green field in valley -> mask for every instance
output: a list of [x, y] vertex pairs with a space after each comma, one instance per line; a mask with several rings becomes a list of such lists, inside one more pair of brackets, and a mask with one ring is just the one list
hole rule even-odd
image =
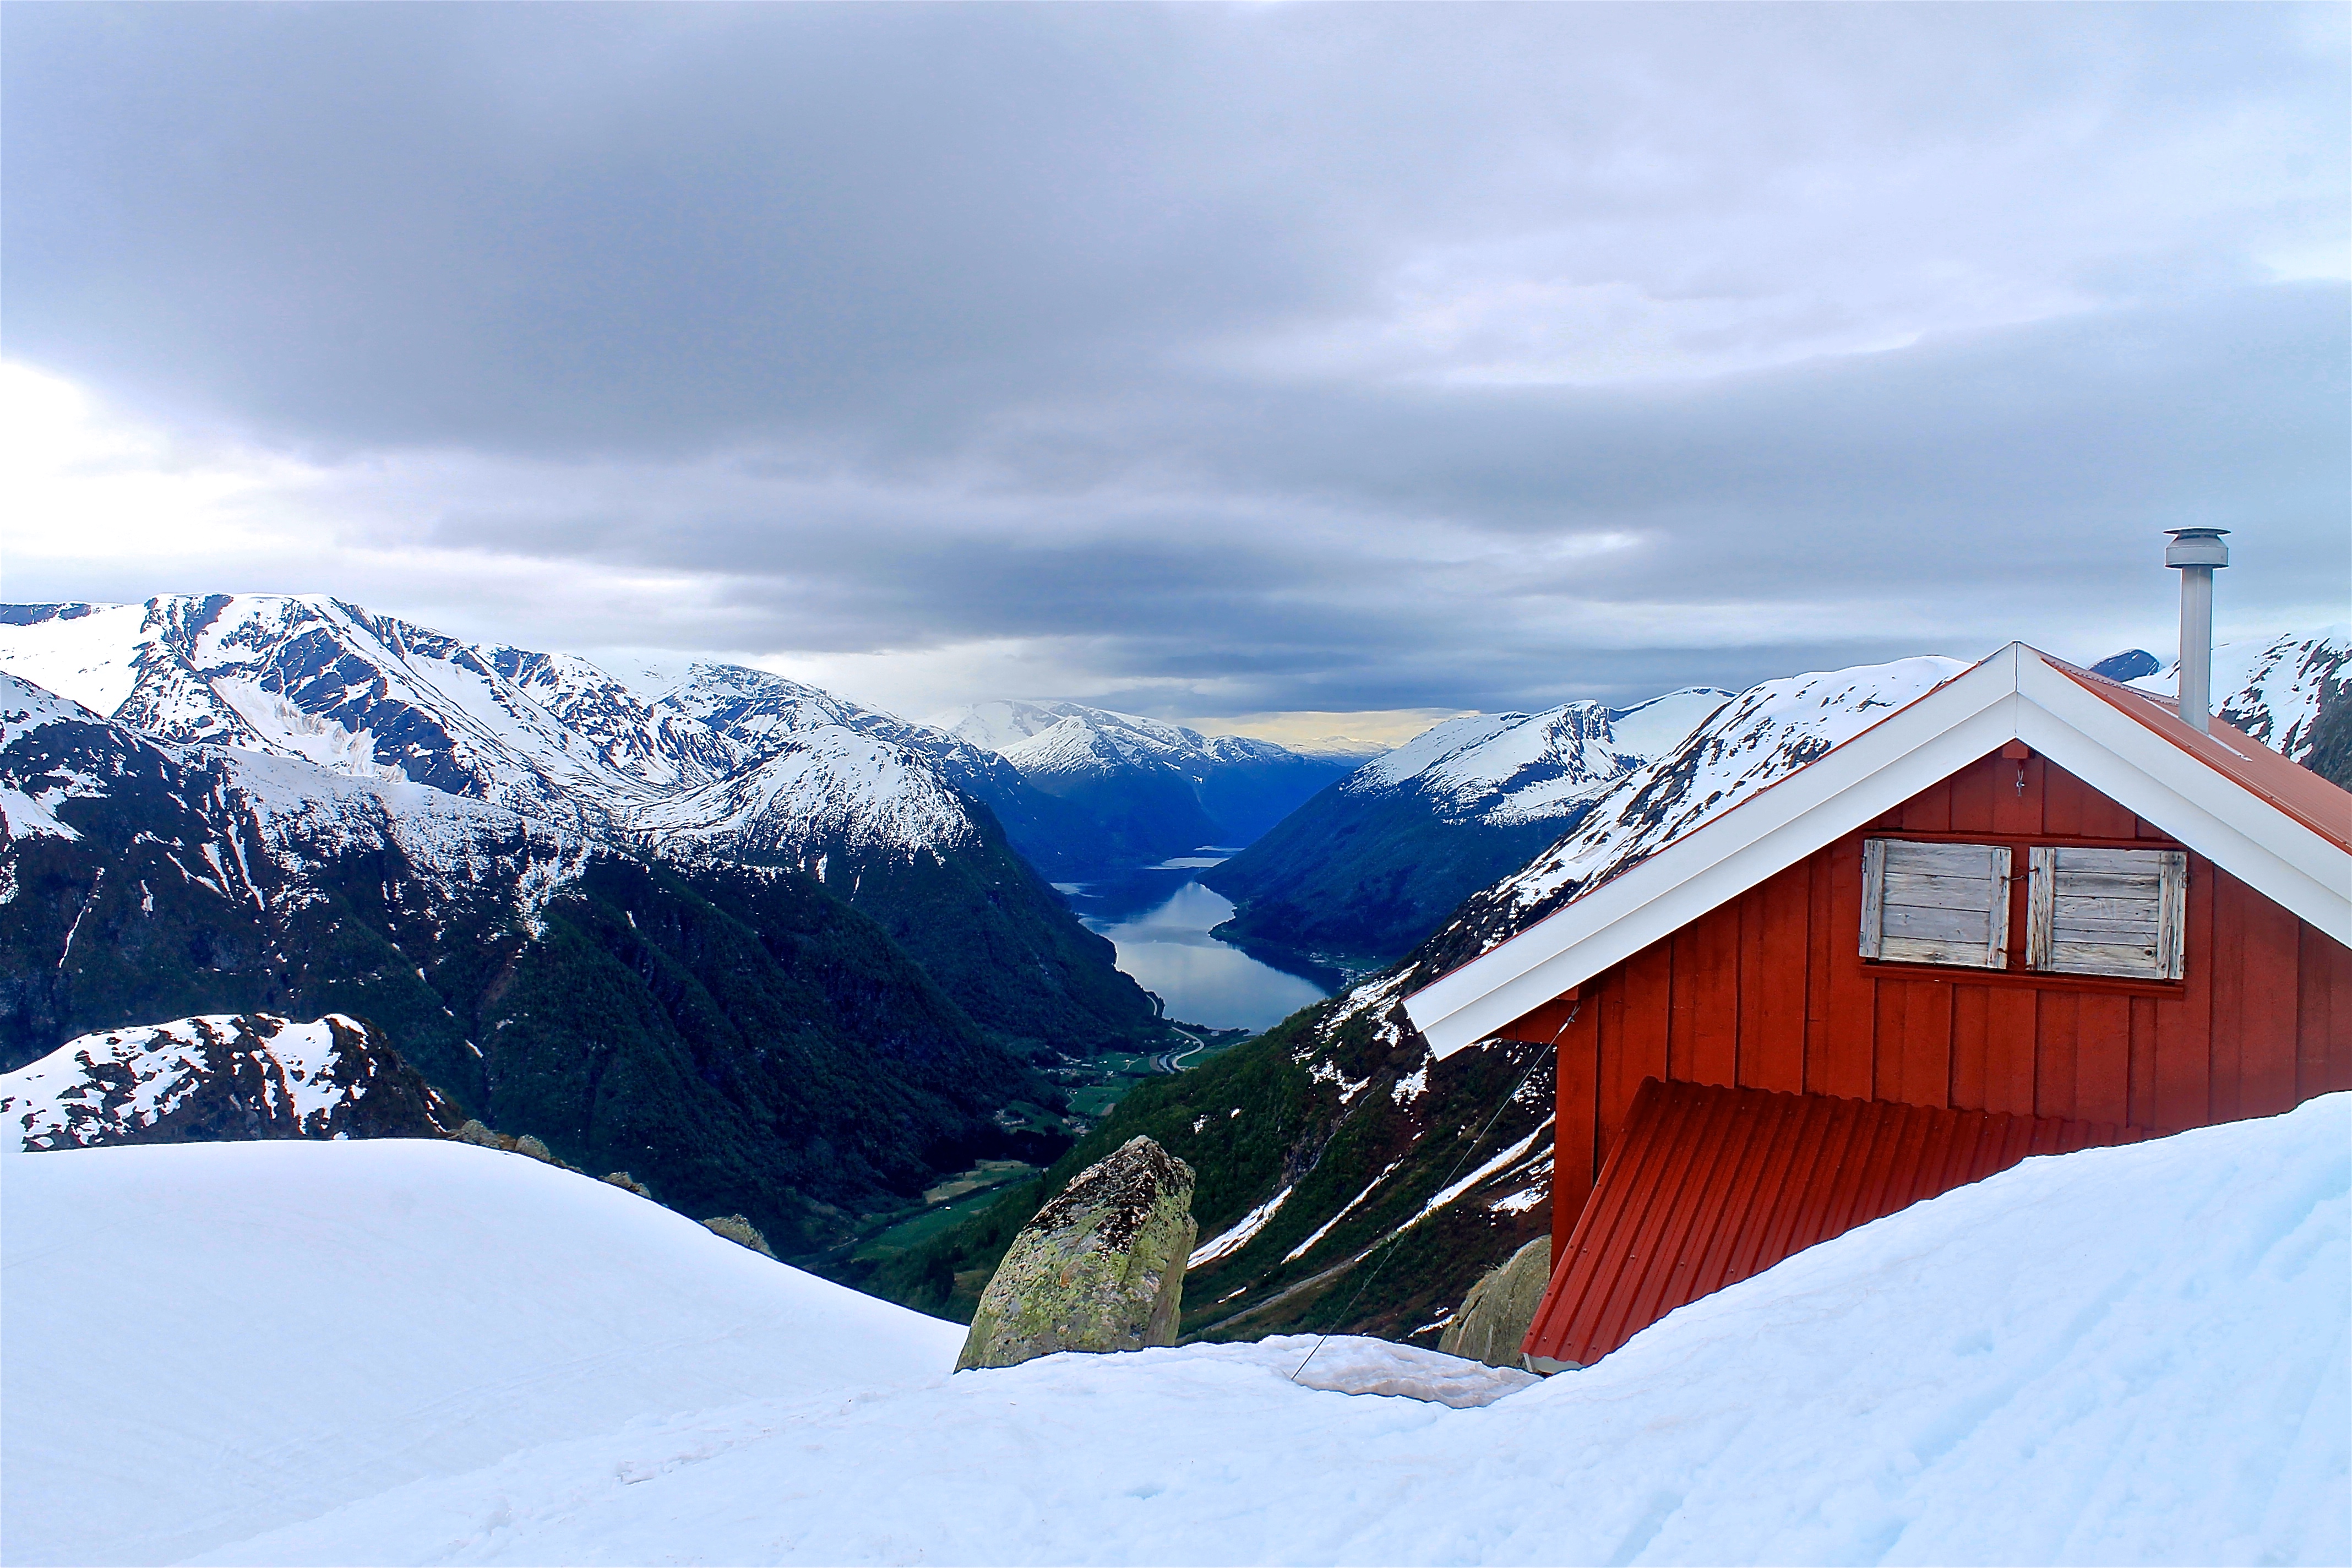
[[[1086, 1058], [1066, 1058], [1047, 1074], [1068, 1094], [1068, 1110], [1063, 1118], [1024, 1101], [1009, 1108], [997, 1118], [1009, 1129], [1085, 1135], [1135, 1086], [1150, 1079], [1192, 1068], [1252, 1037], [1252, 1031], [1177, 1026], [1186, 1043], [1150, 1052], [1108, 1052]], [[1006, 1187], [1034, 1178], [1042, 1168], [1013, 1160], [984, 1160], [926, 1190], [921, 1206], [866, 1215], [863, 1231], [846, 1255], [856, 1263], [878, 1264], [943, 1233], [997, 1201]]]

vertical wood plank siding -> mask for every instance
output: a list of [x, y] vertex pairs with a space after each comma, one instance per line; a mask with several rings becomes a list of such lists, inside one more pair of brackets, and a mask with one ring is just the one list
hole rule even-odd
[[[2168, 984], [2022, 972], [2025, 880], [2013, 883], [2010, 972], [1870, 963], [1860, 957], [1863, 839], [1892, 834], [1948, 834], [1990, 844], [2015, 838], [2015, 868], [2026, 866], [2024, 842], [2179, 848], [2157, 828], [2038, 756], [2021, 763], [1990, 755], [1585, 984], [1577, 1021], [1562, 1037], [1554, 1255], [1564, 1248], [1646, 1079], [2126, 1126], [2143, 1134], [2278, 1112], [2321, 1093], [2352, 1088], [2352, 952], [2194, 854], [2189, 855], [2182, 979]], [[1505, 1031], [1515, 1038], [1551, 1040], [1565, 1011], [1547, 1006]]]

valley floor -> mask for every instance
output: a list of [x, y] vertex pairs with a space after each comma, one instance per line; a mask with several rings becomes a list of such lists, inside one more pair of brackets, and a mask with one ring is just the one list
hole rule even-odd
[[[2341, 1563], [2352, 1556], [2351, 1096], [2332, 1096], [2284, 1117], [2028, 1163], [1848, 1235], [1667, 1318], [1595, 1368], [1537, 1383], [1370, 1341], [1333, 1341], [1294, 1384], [1308, 1340], [1187, 1347], [948, 1376], [961, 1331], [772, 1263], [611, 1186], [479, 1148], [427, 1142], [209, 1144], [3, 1155], [5, 1398], [0, 1515], [8, 1563]], [[1450, 1384], [1455, 1404], [1320, 1389]]]

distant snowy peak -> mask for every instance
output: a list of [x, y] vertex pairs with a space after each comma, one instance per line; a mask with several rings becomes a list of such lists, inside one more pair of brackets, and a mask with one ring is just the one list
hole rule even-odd
[[1024, 740], [1003, 748], [1001, 754], [1026, 776], [1063, 779], [1086, 774], [1110, 775], [1139, 769], [1166, 768], [1195, 780], [1221, 760], [1197, 733], [1130, 722], [1107, 722], [1095, 715], [1067, 717]]
[[[594, 849], [591, 839], [528, 815], [405, 781], [355, 777], [295, 759], [231, 747], [158, 742], [0, 671], [0, 901], [5, 906], [22, 893], [17, 867], [25, 842], [44, 837], [73, 842], [84, 837], [61, 810], [71, 801], [101, 806], [100, 818], [129, 816], [142, 824], [148, 878], [161, 877], [212, 898], [276, 914], [321, 901], [313, 879], [320, 866], [351, 853], [383, 856], [389, 875], [417, 893], [446, 903], [499, 901], [528, 929], [548, 899], [576, 879]], [[165, 883], [142, 881], [149, 900]]]
[[631, 827], [669, 847], [698, 846], [736, 858], [803, 861], [822, 880], [824, 852], [843, 850], [929, 855], [979, 844], [982, 835], [963, 795], [947, 783], [927, 759], [897, 742], [833, 724], [791, 733], [772, 755], [735, 773], [645, 808], [631, 818]]
[[1385, 742], [1339, 735], [1333, 735], [1290, 742], [1288, 747], [1298, 755], [1314, 759], [1360, 763], [1373, 760], [1393, 749]]
[[581, 657], [471, 643], [318, 595], [217, 595], [155, 598], [142, 605], [16, 605], [0, 613], [0, 665], [163, 742], [216, 744], [300, 762], [353, 778], [423, 784], [604, 837], [653, 845], [673, 832], [705, 850], [724, 839], [778, 852], [791, 824], [824, 824], [833, 841], [908, 852], [970, 842], [973, 829], [956, 792], [1013, 778], [1005, 763], [959, 741], [780, 676], [733, 665], [698, 661], [665, 679], [625, 681]]
[[698, 722], [744, 746], [756, 747], [761, 741], [824, 727], [906, 729], [904, 721], [786, 677], [742, 666], [697, 660], [654, 701], [656, 711]]
[[1072, 717], [1096, 711], [1073, 703], [1001, 700], [973, 704], [936, 715], [929, 721], [932, 726], [985, 749], [1001, 752]]
[[[0, 841], [44, 837], [73, 841], [80, 833], [58, 816], [57, 808], [64, 800], [104, 795], [103, 775], [74, 735], [104, 737], [111, 732], [105, 721], [81, 705], [61, 698], [19, 678], [0, 671]], [[0, 903], [11, 902], [18, 890], [12, 868], [0, 866]], [[6, 765], [12, 753], [41, 756], [47, 764], [15, 770]]]
[[100, 724], [106, 722], [105, 718], [82, 703], [64, 697], [26, 679], [0, 669], [0, 745], [5, 745], [8, 738], [60, 722]]
[[110, 715], [128, 699], [137, 681], [145, 606], [68, 603], [0, 605], [0, 666], [47, 690], [74, 701], [103, 717]]
[[1523, 910], [1553, 906], [1561, 897], [1591, 885], [1738, 805], [1969, 668], [1962, 660], [1924, 657], [1766, 682], [1719, 705], [1675, 751], [1624, 775], [1600, 799], [1564, 841], [1482, 900]]
[[1441, 804], [1454, 818], [1475, 816], [1499, 826], [1572, 815], [1578, 806], [1643, 763], [1671, 752], [1733, 694], [1694, 687], [1622, 710], [1594, 702], [1572, 702], [1541, 712], [1467, 715], [1445, 721], [1359, 769], [1342, 786], [1353, 794], [1413, 786]]
[[166, 742], [223, 744], [291, 757], [355, 776], [403, 779], [530, 809], [556, 800], [594, 810], [633, 782], [608, 765], [593, 741], [551, 712], [496, 667], [493, 652], [323, 596], [217, 595], [166, 597], [73, 616], [26, 616], [0, 626], [0, 664], [143, 733]]
[[702, 725], [663, 710], [628, 684], [579, 656], [544, 653], [500, 646], [482, 649], [486, 664], [524, 697], [586, 743], [602, 766], [625, 778], [656, 785], [690, 786], [724, 773], [740, 762], [735, 751]]
[[[2320, 627], [2288, 630], [2267, 638], [2242, 638], [2215, 646], [2210, 685], [2218, 715], [2248, 735], [2296, 762], [2309, 763], [2321, 709], [2352, 702], [2352, 624], [2338, 623]], [[2158, 695], [2175, 697], [2179, 685], [2177, 658], [2161, 669], [2131, 680], [2133, 686]]]
[[1211, 736], [1189, 728], [1143, 717], [1068, 702], [996, 701], [973, 705], [940, 717], [934, 726], [961, 739], [1000, 753], [1029, 777], [1064, 778], [1158, 767], [1175, 770], [1197, 784], [1215, 769], [1240, 764], [1287, 762], [1297, 754], [1275, 742], [1233, 735]]
[[336, 1014], [305, 1025], [266, 1014], [196, 1017], [81, 1036], [20, 1070], [0, 1076], [0, 1121], [27, 1152], [129, 1143], [274, 1138], [436, 1136], [455, 1130], [463, 1117], [367, 1024]]

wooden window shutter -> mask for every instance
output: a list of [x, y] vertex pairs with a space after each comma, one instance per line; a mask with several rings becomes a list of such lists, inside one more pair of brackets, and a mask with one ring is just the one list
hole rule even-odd
[[1860, 951], [1863, 956], [1887, 961], [1999, 968], [2007, 963], [2011, 853], [2006, 846], [1868, 839], [1864, 840], [1864, 882]]
[[2042, 847], [2031, 849], [2027, 962], [2032, 968], [2054, 972], [2173, 980], [2183, 974], [2187, 858], [2185, 851]]

